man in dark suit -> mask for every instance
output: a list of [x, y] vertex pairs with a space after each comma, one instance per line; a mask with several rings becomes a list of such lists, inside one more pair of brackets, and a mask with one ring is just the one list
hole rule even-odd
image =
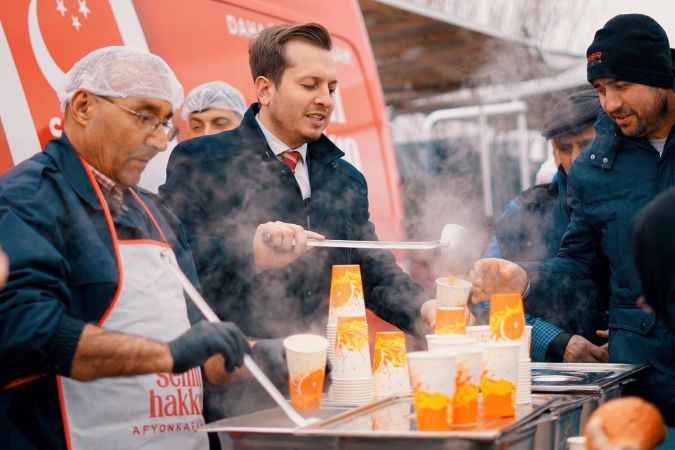
[[323, 26], [316, 24], [274, 26], [262, 31], [250, 47], [250, 63], [258, 101], [248, 109], [240, 126], [234, 130], [184, 141], [173, 150], [167, 171], [167, 182], [159, 189], [164, 201], [179, 216], [187, 231], [205, 296], [220, 316], [237, 323], [248, 336], [270, 338], [301, 332], [322, 332], [327, 316], [331, 269], [333, 264], [357, 264], [361, 266], [366, 305], [380, 317], [410, 333], [421, 336], [424, 328], [419, 319], [424, 292], [398, 266], [390, 252], [352, 249], [313, 249], [285, 267], [262, 271], [255, 270], [249, 244], [259, 222], [278, 221], [300, 225], [332, 239], [376, 240], [377, 236], [369, 219], [368, 188], [364, 175], [341, 158], [344, 154], [323, 133], [330, 120], [337, 81], [330, 36]]

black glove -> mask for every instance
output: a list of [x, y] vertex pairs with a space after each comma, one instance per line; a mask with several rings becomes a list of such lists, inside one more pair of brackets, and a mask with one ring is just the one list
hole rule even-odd
[[244, 354], [251, 352], [247, 339], [238, 327], [233, 322], [226, 322], [214, 323], [203, 321], [197, 324], [168, 344], [173, 358], [173, 373], [180, 373], [201, 365], [213, 355], [220, 354], [224, 357], [226, 372], [232, 372], [243, 363]]
[[288, 371], [287, 367], [285, 349], [283, 345], [283, 338], [277, 339], [264, 339], [256, 340], [255, 344], [252, 348], [252, 357], [274, 384], [278, 386], [282, 386], [288, 383]]

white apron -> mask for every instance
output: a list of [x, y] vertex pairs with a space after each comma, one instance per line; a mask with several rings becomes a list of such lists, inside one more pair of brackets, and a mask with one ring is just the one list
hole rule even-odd
[[[207, 434], [194, 431], [203, 424], [203, 387], [200, 369], [196, 368], [180, 375], [174, 375], [167, 373], [117, 378], [105, 378], [89, 382], [79, 382], [69, 378], [57, 377], [66, 442], [69, 450], [128, 449], [177, 450], [208, 449]], [[146, 212], [163, 238], [164, 242], [148, 240], [118, 240], [107, 205], [89, 169], [84, 165], [102, 205], [110, 230], [118, 268], [118, 286], [114, 299], [98, 325], [107, 330], [142, 336], [161, 342], [169, 342], [190, 328], [183, 289], [161, 254], [168, 255], [175, 264], [175, 257], [152, 213], [137, 194], [129, 190]]]

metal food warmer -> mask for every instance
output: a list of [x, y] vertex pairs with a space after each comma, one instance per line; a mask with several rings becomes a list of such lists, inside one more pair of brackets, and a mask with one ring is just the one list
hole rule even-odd
[[[579, 417], [585, 396], [574, 396], [550, 394], [534, 394], [532, 405], [518, 405], [515, 418], [486, 420], [472, 427], [455, 427], [449, 431], [437, 432], [420, 432], [415, 429], [415, 417], [411, 396], [394, 397], [353, 408], [323, 402], [321, 409], [310, 414], [320, 421], [297, 429], [278, 407], [211, 423], [200, 431], [218, 432], [226, 447], [236, 449], [337, 449], [360, 450], [385, 448], [389, 450], [417, 449], [502, 450], [564, 449], [564, 440], [570, 433], [559, 426]], [[566, 429], [576, 429], [566, 425]]]
[[587, 418], [598, 405], [609, 399], [618, 397], [626, 384], [633, 381], [647, 367], [623, 364], [558, 364], [532, 363], [532, 376], [533, 402], [529, 405], [519, 405], [515, 418], [484, 421], [471, 428], [454, 428], [450, 431], [438, 432], [420, 432], [415, 429], [415, 418], [411, 396], [389, 398], [358, 407], [336, 404], [324, 400], [321, 409], [310, 414], [317, 422], [297, 429], [278, 407], [211, 423], [201, 431], [218, 432], [227, 449], [346, 449], [360, 450], [385, 448], [389, 450], [406, 449], [490, 449], [537, 450], [541, 449], [564, 450], [567, 437], [579, 435]]
[[584, 395], [586, 399], [582, 404], [580, 415], [577, 421], [579, 429], [576, 434], [567, 434], [571, 436], [578, 435], [593, 411], [600, 405], [606, 401], [620, 397], [626, 385], [638, 380], [639, 375], [649, 367], [645, 364], [641, 365], [596, 363], [532, 363], [532, 391], [540, 393], [576, 395]]

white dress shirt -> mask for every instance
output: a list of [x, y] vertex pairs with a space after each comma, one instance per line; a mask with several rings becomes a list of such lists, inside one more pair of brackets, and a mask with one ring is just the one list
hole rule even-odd
[[295, 168], [294, 176], [302, 194], [302, 199], [307, 199], [311, 197], [311, 189], [309, 181], [308, 167], [306, 161], [307, 147], [307, 143], [306, 143], [299, 147], [292, 149], [273, 134], [263, 125], [258, 116], [256, 116], [256, 120], [261, 129], [270, 148], [277, 157], [285, 151], [290, 150], [298, 151], [301, 156]]

